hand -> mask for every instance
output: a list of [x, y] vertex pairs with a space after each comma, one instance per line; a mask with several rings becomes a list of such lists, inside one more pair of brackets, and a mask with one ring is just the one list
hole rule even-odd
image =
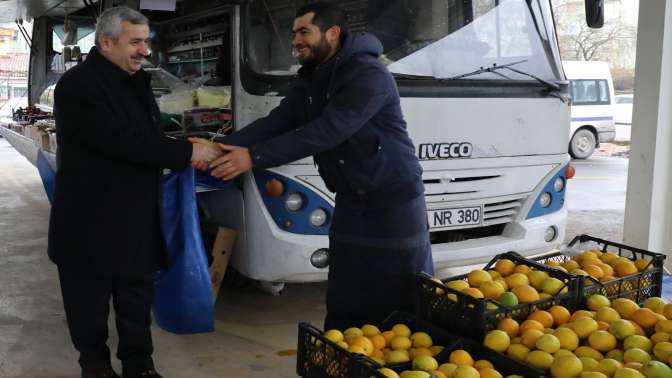
[[207, 144], [199, 142], [192, 144], [192, 154], [191, 158], [192, 164], [195, 162], [211, 162], [222, 154], [222, 151], [214, 144]]
[[252, 160], [248, 148], [221, 144], [218, 144], [219, 148], [227, 153], [210, 163], [210, 168], [214, 168], [211, 173], [212, 176], [226, 180], [230, 180], [252, 168]]
[[193, 145], [191, 166], [200, 170], [207, 170], [210, 162], [222, 154], [222, 152], [218, 146], [214, 143], [205, 139], [192, 137], [188, 139]]

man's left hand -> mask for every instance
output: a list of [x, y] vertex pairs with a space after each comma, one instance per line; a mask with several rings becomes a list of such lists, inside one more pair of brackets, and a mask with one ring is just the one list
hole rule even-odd
[[224, 151], [224, 155], [216, 159], [210, 164], [210, 168], [214, 168], [211, 173], [212, 176], [226, 180], [230, 180], [251, 169], [253, 165], [251, 157], [248, 149], [249, 148], [229, 145], [219, 144], [217, 145]]

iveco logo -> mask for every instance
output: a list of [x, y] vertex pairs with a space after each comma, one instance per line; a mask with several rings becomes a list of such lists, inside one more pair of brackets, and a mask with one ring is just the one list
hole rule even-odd
[[473, 148], [472, 143], [468, 143], [447, 143], [425, 144], [421, 144], [419, 147], [419, 158], [422, 160], [443, 159], [460, 158], [471, 157]]

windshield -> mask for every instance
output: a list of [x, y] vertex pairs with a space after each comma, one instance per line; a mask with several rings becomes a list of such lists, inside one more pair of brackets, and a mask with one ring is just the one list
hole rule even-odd
[[[348, 13], [350, 31], [364, 31], [374, 34], [382, 42], [384, 49], [381, 59], [393, 74], [438, 78], [448, 78], [475, 71], [481, 68], [521, 61], [515, 68], [546, 80], [558, 80], [559, 76], [548, 38], [552, 34], [553, 26], [545, 24], [539, 2], [548, 0], [370, 0], [349, 1], [336, 0]], [[300, 0], [254, 0], [250, 6], [251, 12], [246, 35], [245, 54], [248, 65], [257, 73], [268, 75], [286, 75], [295, 73], [300, 68], [291, 54], [291, 28], [296, 10], [307, 2]], [[495, 80], [531, 80], [526, 76], [506, 70], [499, 72], [486, 72], [469, 76], [464, 79]]]

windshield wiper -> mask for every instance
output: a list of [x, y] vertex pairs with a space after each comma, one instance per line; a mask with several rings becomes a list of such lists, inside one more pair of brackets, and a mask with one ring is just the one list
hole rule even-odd
[[488, 72], [491, 73], [507, 77], [496, 71], [506, 69], [528, 77], [532, 78], [541, 83], [545, 85], [547, 88], [555, 90], [555, 91], [560, 90], [560, 87], [556, 84], [540, 78], [534, 75], [517, 69], [511, 68], [511, 66], [526, 62], [529, 60], [525, 59], [523, 60], [517, 61], [505, 64], [499, 65], [495, 63], [490, 67], [481, 67], [480, 69], [467, 73], [447, 78], [441, 80], [456, 80]]
[[392, 74], [395, 78], [404, 79], [425, 80], [434, 80], [437, 78], [433, 76], [421, 75], [408, 74], [400, 73], [396, 73], [392, 72]]

